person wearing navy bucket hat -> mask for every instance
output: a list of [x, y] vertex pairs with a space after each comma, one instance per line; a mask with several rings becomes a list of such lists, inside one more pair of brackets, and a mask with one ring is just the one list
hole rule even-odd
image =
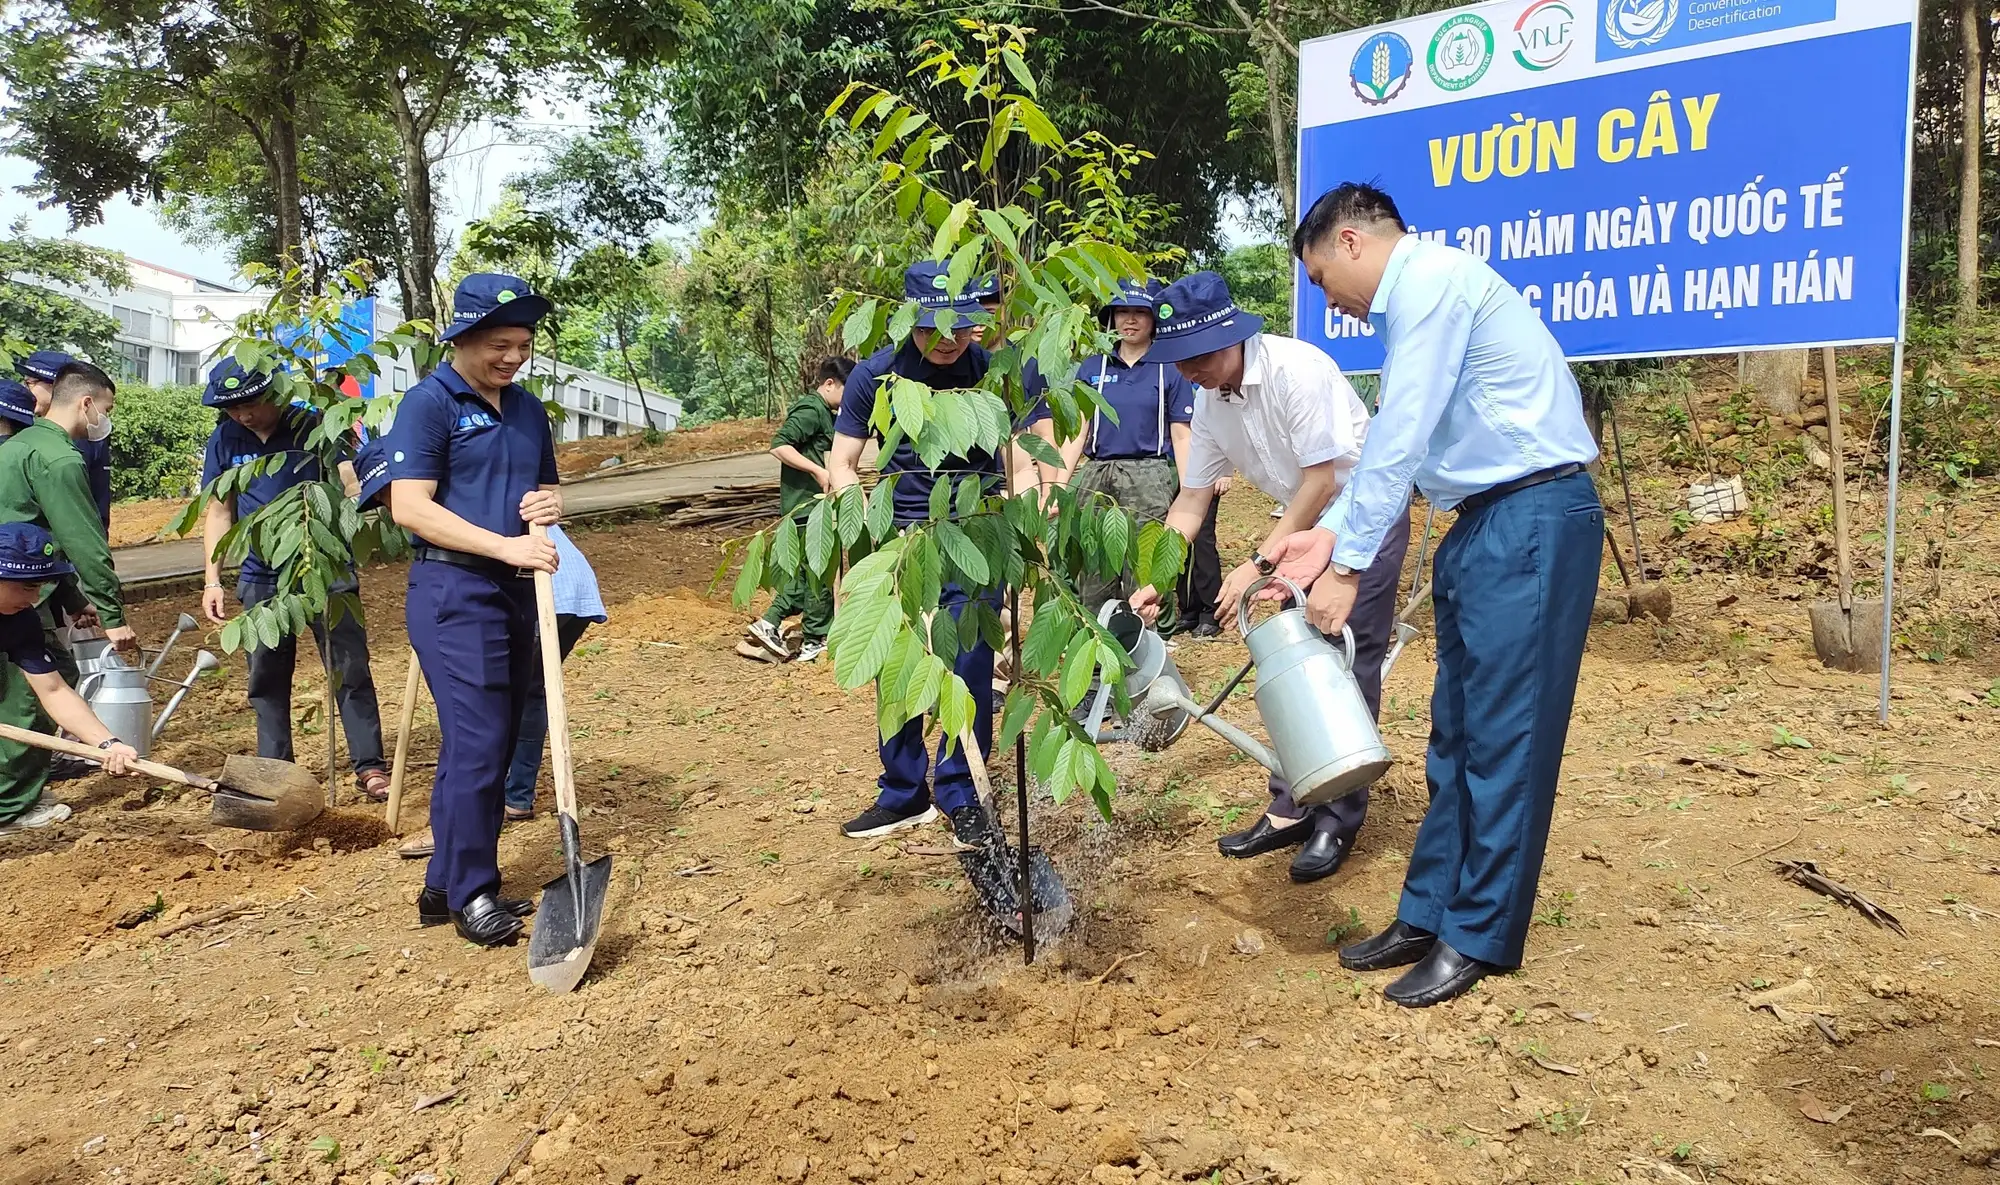
[[[1263, 319], [1238, 307], [1221, 275], [1200, 271], [1169, 286], [1158, 300], [1158, 325], [1148, 360], [1173, 365], [1198, 388], [1184, 486], [1167, 517], [1167, 525], [1192, 541], [1203, 524], [1216, 481], [1235, 469], [1286, 508], [1260, 549], [1226, 576], [1216, 608], [1225, 621], [1233, 617], [1242, 594], [1259, 576], [1274, 571], [1270, 545], [1312, 524], [1342, 489], [1358, 460], [1369, 428], [1369, 412], [1330, 357], [1305, 341], [1263, 333]], [[1292, 800], [1289, 783], [1273, 773], [1268, 781], [1272, 804], [1251, 827], [1218, 840], [1222, 855], [1241, 859], [1302, 844], [1290, 867], [1291, 880], [1305, 884], [1334, 874], [1350, 854], [1369, 805], [1367, 789], [1316, 807], [1302, 809]], [[1366, 574], [1363, 597], [1351, 622], [1355, 637], [1355, 675], [1369, 709], [1379, 714], [1382, 663], [1391, 633], [1402, 562], [1408, 543], [1408, 505], [1398, 509], [1401, 532], [1388, 524], [1381, 553]], [[1146, 588], [1132, 598], [1142, 614], [1158, 610], [1158, 592]]]
[[[115, 388], [105, 393], [98, 406], [99, 417], [89, 425], [85, 435], [74, 444], [84, 458], [88, 483], [102, 523], [108, 534], [113, 498], [112, 494], [110, 437], [113, 430], [111, 416], [115, 399]], [[64, 368], [79, 361], [73, 354], [53, 350], [37, 350], [17, 361], [16, 369], [35, 398], [34, 415], [46, 415], [53, 395], [54, 384]]]
[[[44, 584], [74, 572], [46, 530], [30, 522], [0, 524], [0, 652], [7, 660], [0, 668], [0, 723], [44, 733], [51, 722], [83, 742], [104, 750], [104, 771], [121, 776], [139, 756], [133, 747], [114, 736], [79, 695], [60, 676], [35, 611]], [[52, 767], [48, 750], [0, 740], [0, 835], [51, 826], [70, 818], [71, 808], [44, 793]]]
[[[1080, 494], [1103, 494], [1127, 510], [1138, 522], [1163, 522], [1182, 484], [1181, 475], [1189, 449], [1196, 390], [1174, 367], [1146, 358], [1153, 341], [1157, 282], [1125, 281], [1098, 312], [1099, 322], [1116, 334], [1119, 343], [1112, 352], [1083, 360], [1077, 376], [1094, 387], [1112, 410], [1113, 417], [1098, 411], [1085, 421], [1083, 432], [1062, 447], [1065, 470], [1054, 472], [1043, 465], [1044, 479], [1054, 484], [1069, 483]], [[1106, 600], [1130, 595], [1136, 589], [1130, 573], [1109, 580], [1090, 573], [1077, 581], [1082, 604], [1094, 610]], [[1029, 416], [1030, 424], [1045, 421], [1050, 414], [1044, 399]]]
[[0, 378], [0, 439], [10, 436], [22, 428], [32, 425], [35, 417], [36, 398], [30, 390], [20, 382], [10, 379]]
[[1385, 347], [1380, 418], [1347, 489], [1315, 527], [1279, 542], [1271, 553], [1297, 582], [1313, 581], [1306, 615], [1322, 629], [1336, 629], [1358, 611], [1356, 591], [1414, 487], [1456, 518], [1437, 548], [1433, 569], [1437, 661], [1426, 766], [1431, 803], [1413, 842], [1394, 924], [1339, 951], [1342, 966], [1360, 972], [1411, 966], [1383, 994], [1399, 1006], [1424, 1007], [1457, 997], [1487, 975], [1522, 965], [1602, 558], [1603, 508], [1588, 467], [1599, 456], [1578, 386], [1558, 342], [1529, 301], [1480, 257], [1412, 235], [1391, 197], [1372, 185], [1347, 183], [1313, 202], [1293, 235], [1292, 249], [1333, 310], [1368, 320]]
[[[904, 296], [920, 308], [909, 340], [886, 347], [855, 366], [845, 386], [828, 463], [833, 493], [854, 485], [882, 380], [902, 375], [943, 392], [972, 387], [986, 375], [990, 356], [976, 341], [980, 327], [971, 319], [983, 313], [974, 284], [952, 293], [945, 264], [923, 261], [907, 267]], [[958, 841], [973, 848], [985, 847], [994, 832], [979, 802], [965, 754], [954, 744], [951, 754], [938, 756], [933, 773], [923, 719], [915, 719], [878, 745], [882, 768], [875, 804], [843, 826], [844, 835], [857, 839], [874, 838], [931, 822], [942, 808]], [[932, 488], [966, 474], [978, 474], [989, 492], [1002, 486], [1003, 460], [978, 449], [926, 466], [906, 439], [877, 464], [882, 475], [898, 474], [893, 494], [894, 521], [903, 526], [927, 520]], [[959, 651], [953, 669], [972, 691], [976, 706], [974, 732], [983, 754], [991, 749], [993, 650], [981, 639]], [[968, 601], [966, 591], [946, 584], [939, 605], [958, 618]], [[1034, 479], [1031, 468], [1015, 478], [1030, 485]], [[992, 593], [987, 603], [998, 610], [998, 594]]]
[[535, 327], [551, 304], [514, 276], [478, 272], [461, 281], [454, 295], [452, 320], [439, 336], [452, 347], [450, 359], [404, 393], [385, 443], [389, 456], [389, 511], [415, 537], [406, 604], [408, 634], [439, 713], [441, 744], [429, 813], [435, 846], [417, 904], [420, 924], [454, 923], [460, 936], [489, 948], [517, 940], [533, 902], [502, 897], [498, 854], [507, 773], [518, 737], [524, 700], [537, 678], [539, 658], [533, 573], [558, 571], [557, 547], [528, 528], [557, 524], [562, 508], [551, 427], [543, 404], [515, 380], [530, 360]]
[[[233, 525], [297, 486], [322, 480], [320, 459], [303, 445], [320, 420], [316, 412], [291, 406], [283, 397], [276, 373], [248, 370], [227, 356], [212, 368], [202, 396], [203, 405], [218, 410], [218, 421], [206, 445], [200, 481], [204, 489], [227, 471], [274, 456], [286, 458], [278, 467], [250, 480], [234, 496], [209, 500], [202, 520], [206, 578], [201, 605], [206, 619], [220, 626], [228, 617], [219, 546]], [[340, 613], [336, 622], [318, 618], [309, 623], [323, 667], [335, 681], [337, 705], [359, 789], [372, 801], [386, 800], [389, 780], [384, 758], [379, 709], [364, 624], [354, 613]], [[294, 760], [291, 709], [297, 654], [297, 637], [286, 634], [274, 648], [254, 644], [244, 651], [249, 674], [246, 694], [257, 720], [259, 756], [287, 761]], [[246, 610], [277, 595], [282, 575], [252, 548], [244, 554], [233, 594]], [[358, 575], [350, 565], [346, 575], [329, 587], [328, 596], [359, 595]]]

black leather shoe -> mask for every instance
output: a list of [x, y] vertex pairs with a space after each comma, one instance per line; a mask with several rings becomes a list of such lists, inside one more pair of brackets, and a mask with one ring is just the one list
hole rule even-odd
[[1289, 871], [1290, 878], [1294, 883], [1307, 884], [1326, 878], [1337, 872], [1352, 848], [1351, 838], [1324, 831], [1315, 831], [1291, 863]]
[[474, 898], [464, 909], [451, 913], [457, 933], [466, 940], [483, 947], [492, 947], [510, 943], [517, 939], [524, 927], [521, 918], [509, 910], [500, 898], [488, 892]]
[[[417, 902], [420, 924], [426, 926], [444, 925], [452, 920], [444, 891], [426, 886], [421, 892]], [[535, 912], [536, 906], [533, 900], [498, 897], [497, 902], [505, 910], [518, 918], [526, 918]]]
[[1268, 814], [1260, 817], [1250, 828], [1221, 837], [1217, 842], [1218, 849], [1223, 856], [1231, 858], [1247, 858], [1303, 843], [1312, 833], [1311, 821], [1303, 819], [1286, 827], [1272, 826]]
[[1408, 972], [1384, 989], [1385, 998], [1403, 1007], [1412, 1008], [1428, 1007], [1454, 998], [1464, 993], [1487, 975], [1503, 970], [1497, 966], [1461, 955], [1443, 941], [1434, 941], [1428, 955]]
[[1190, 632], [1194, 638], [1202, 640], [1212, 639], [1221, 633], [1221, 626], [1214, 619], [1204, 619], [1196, 624]]
[[1342, 948], [1338, 955], [1342, 966], [1351, 971], [1363, 972], [1384, 970], [1416, 963], [1429, 954], [1436, 940], [1434, 935], [1397, 920], [1381, 932]]

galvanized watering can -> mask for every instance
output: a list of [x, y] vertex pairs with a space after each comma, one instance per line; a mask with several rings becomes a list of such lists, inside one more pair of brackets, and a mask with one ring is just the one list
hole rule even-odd
[[145, 670], [125, 664], [115, 653], [107, 652], [94, 670], [79, 680], [78, 693], [87, 701], [98, 718], [114, 735], [132, 746], [142, 757], [148, 754], [154, 729], [152, 696]]
[[[1305, 617], [1305, 594], [1285, 578], [1269, 574], [1253, 582], [1239, 605], [1238, 622], [1257, 672], [1255, 700], [1271, 744], [1275, 764], [1251, 751], [1251, 755], [1291, 783], [1293, 798], [1301, 805], [1318, 805], [1370, 786], [1393, 764], [1353, 673], [1355, 645], [1351, 630], [1343, 627], [1344, 655]], [[1291, 595], [1291, 607], [1279, 611], [1252, 629], [1248, 617], [1253, 594], [1274, 581]]]

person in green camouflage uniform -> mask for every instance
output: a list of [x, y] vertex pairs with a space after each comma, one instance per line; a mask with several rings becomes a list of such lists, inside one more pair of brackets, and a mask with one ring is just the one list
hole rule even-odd
[[[1099, 412], [1086, 421], [1084, 432], [1063, 447], [1066, 472], [1050, 473], [1044, 465], [1044, 479], [1054, 484], [1069, 483], [1078, 494], [1095, 493], [1108, 496], [1132, 515], [1136, 523], [1162, 521], [1180, 488], [1180, 470], [1189, 441], [1196, 391], [1173, 367], [1144, 361], [1152, 342], [1158, 286], [1126, 282], [1118, 294], [1099, 311], [1100, 320], [1117, 334], [1120, 343], [1112, 353], [1086, 359], [1079, 367], [1078, 378], [1095, 386], [1116, 413], [1116, 419]], [[1129, 597], [1136, 583], [1129, 571], [1115, 580], [1088, 573], [1076, 580], [1081, 603], [1093, 611], [1109, 599]], [[1030, 424], [1049, 418], [1045, 401], [1030, 415]]]
[[[827, 357], [820, 363], [815, 388], [795, 401], [773, 439], [771, 452], [780, 462], [781, 514], [796, 518], [802, 527], [819, 495], [830, 488], [830, 476], [824, 462], [834, 437], [835, 419], [853, 362], [843, 357]], [[752, 640], [775, 660], [815, 661], [823, 653], [834, 610], [833, 594], [802, 570], [776, 595], [766, 613], [748, 628]], [[783, 633], [784, 620], [795, 613], [802, 618], [802, 643], [797, 656], [792, 655]]]

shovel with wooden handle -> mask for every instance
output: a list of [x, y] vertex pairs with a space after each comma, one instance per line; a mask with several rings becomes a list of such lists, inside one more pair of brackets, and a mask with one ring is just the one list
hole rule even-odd
[[406, 772], [409, 742], [412, 730], [417, 697], [422, 672], [416, 651], [412, 648], [410, 652], [396, 744], [393, 757], [391, 779], [385, 814], [386, 825], [392, 833], [397, 834]]
[[[188, 786], [211, 795], [211, 821], [218, 826], [254, 831], [279, 832], [296, 830], [322, 813], [323, 791], [317, 779], [292, 763], [274, 759], [235, 755], [227, 756], [221, 778], [213, 780], [140, 758], [129, 763], [134, 772]], [[0, 738], [101, 764], [105, 753], [97, 747], [0, 723]]]
[[1031, 900], [1027, 903], [1038, 920], [1037, 934], [1057, 933], [1067, 925], [1072, 909], [1067, 889], [1044, 851], [1038, 847], [1025, 847], [1025, 860], [1017, 860], [1018, 853], [1012, 852], [998, 824], [997, 797], [984, 758], [969, 725], [958, 735], [984, 811], [992, 828], [990, 843], [982, 848], [959, 845], [958, 859], [977, 900], [988, 915], [1009, 934], [1020, 938], [1026, 926], [1022, 904], [1019, 869], [1026, 866]]
[[[534, 574], [540, 648], [548, 714], [548, 736], [566, 872], [545, 885], [529, 945], [530, 980], [558, 995], [573, 990], [586, 973], [598, 938], [611, 869], [609, 854], [585, 864], [582, 857], [558, 629], [550, 573], [537, 570]], [[535, 537], [547, 539], [547, 528], [538, 524], [530, 527]]]

